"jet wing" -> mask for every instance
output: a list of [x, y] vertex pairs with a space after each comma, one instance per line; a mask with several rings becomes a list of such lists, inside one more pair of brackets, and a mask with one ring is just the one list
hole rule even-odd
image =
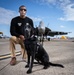
[[[57, 31], [52, 31], [48, 28], [46, 28], [44, 36], [52, 36], [52, 37], [56, 35], [66, 35], [71, 32], [67, 32]], [[39, 27], [35, 28], [35, 35], [40, 36], [40, 34], [38, 28]]]
[[68, 33], [69, 32], [65, 32], [55, 31], [49, 31], [47, 34], [47, 36], [51, 36], [60, 35], [67, 35]]

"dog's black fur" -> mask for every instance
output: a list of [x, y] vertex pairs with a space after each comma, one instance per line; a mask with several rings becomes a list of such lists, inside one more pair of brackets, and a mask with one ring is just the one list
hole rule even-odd
[[[26, 50], [27, 50], [28, 60], [27, 65], [24, 67], [29, 67], [29, 70], [27, 72], [28, 74], [32, 72], [32, 71], [34, 60], [35, 58], [38, 62], [38, 63], [43, 65], [44, 67], [42, 68], [47, 69], [50, 65], [55, 66], [56, 66], [64, 68], [64, 66], [60, 64], [54, 64], [50, 62], [49, 61], [49, 57], [46, 51], [43, 47], [43, 46], [39, 44], [37, 38], [34, 36], [32, 36], [34, 32], [34, 28], [31, 27], [31, 25], [26, 25], [24, 28], [24, 34], [25, 38], [24, 42]], [[31, 61], [30, 59], [31, 57]]]
[[[49, 61], [49, 57], [47, 53], [43, 47], [43, 46], [39, 44], [36, 37], [30, 37], [32, 38], [25, 39], [24, 43], [25, 45], [26, 51], [27, 49], [28, 58], [28, 62], [26, 66], [24, 67], [29, 67], [29, 71], [28, 69], [27, 73], [31, 73], [32, 72], [33, 62], [34, 64], [34, 59], [35, 59], [39, 62], [37, 63], [41, 63], [44, 67], [42, 68], [47, 69], [50, 65], [55, 66], [56, 66], [64, 68], [64, 66], [60, 64], [54, 64], [50, 62]], [[30, 59], [31, 57], [31, 61], [30, 63]]]

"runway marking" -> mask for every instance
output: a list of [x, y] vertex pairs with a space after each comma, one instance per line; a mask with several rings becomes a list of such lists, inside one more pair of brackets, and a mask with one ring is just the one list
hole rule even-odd
[[7, 64], [0, 69], [0, 71], [1, 71], [11, 63], [9, 63]]
[[[11, 56], [10, 52], [9, 54], [0, 55], [0, 60], [6, 59], [11, 57]], [[16, 56], [21, 55], [21, 51], [17, 51], [19, 52], [16, 52]]]

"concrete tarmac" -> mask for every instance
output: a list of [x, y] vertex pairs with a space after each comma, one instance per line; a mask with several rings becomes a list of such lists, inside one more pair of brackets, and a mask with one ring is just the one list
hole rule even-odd
[[[34, 64], [33, 70], [31, 74], [29, 75], [74, 75], [74, 42], [71, 41], [73, 40], [53, 40], [49, 41], [45, 41], [44, 43], [44, 47], [46, 50], [49, 56], [51, 62], [55, 63], [59, 63], [63, 65], [64, 65], [65, 68], [55, 67], [51, 66], [47, 69], [45, 69], [47, 70], [43, 69], [43, 66], [38, 64]], [[1, 58], [0, 63], [0, 75], [27, 75], [27, 73], [26, 73], [28, 69], [29, 68], [25, 68], [26, 63], [27, 64], [25, 60], [23, 60], [21, 55], [15, 57], [17, 57], [17, 64], [15, 66], [11, 66], [9, 63], [11, 59], [11, 58], [4, 59], [2, 60]], [[0, 39], [0, 56], [8, 54], [10, 54], [9, 45], [9, 40], [7, 39]], [[20, 45], [16, 45], [16, 52], [20, 51], [21, 47], [20, 49]]]

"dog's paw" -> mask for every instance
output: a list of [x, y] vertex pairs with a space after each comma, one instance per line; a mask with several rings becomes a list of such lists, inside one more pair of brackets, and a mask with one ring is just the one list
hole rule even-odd
[[25, 68], [28, 68], [29, 66], [30, 65], [26, 65]]
[[33, 71], [29, 69], [27, 72], [27, 74], [33, 73], [31, 72]]

